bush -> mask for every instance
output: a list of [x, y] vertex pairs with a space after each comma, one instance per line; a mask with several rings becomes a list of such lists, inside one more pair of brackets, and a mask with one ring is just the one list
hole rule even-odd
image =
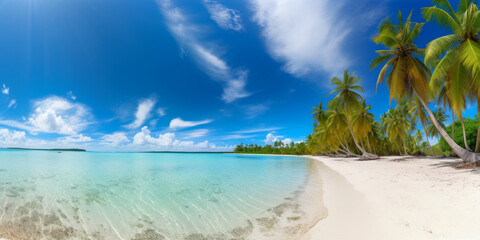
[[[478, 119], [465, 118], [464, 121], [465, 128], [467, 141], [468, 146], [473, 150], [475, 149], [476, 140], [478, 125], [479, 124]], [[454, 121], [455, 131], [454, 141], [460, 146], [464, 148], [465, 147], [463, 137], [463, 133], [460, 121]], [[451, 148], [442, 137], [439, 142], [442, 152], [451, 152]], [[448, 135], [451, 136], [452, 129], [452, 125], [444, 127]]]

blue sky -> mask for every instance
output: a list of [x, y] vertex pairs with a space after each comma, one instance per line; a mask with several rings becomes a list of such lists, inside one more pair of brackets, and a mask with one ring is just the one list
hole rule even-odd
[[[0, 147], [82, 147], [91, 150], [123, 151], [128, 150], [193, 150], [224, 151], [241, 142], [263, 144], [276, 140], [301, 141], [312, 131], [311, 108], [320, 101], [328, 102], [329, 80], [334, 76], [340, 76], [345, 68], [356, 72], [357, 76], [363, 79], [364, 95], [377, 117], [389, 108], [388, 89], [383, 84], [375, 94], [375, 83], [379, 69], [369, 71], [369, 63], [375, 56], [374, 50], [382, 48], [371, 41], [382, 18], [389, 16], [395, 17], [399, 9], [406, 14], [414, 8], [414, 20], [422, 21], [419, 8], [430, 5], [429, 1], [372, 1], [260, 0], [233, 1], [207, 0], [143, 0], [139, 1], [109, 0], [87, 0], [0, 1], [0, 87]], [[427, 23], [417, 45], [423, 47], [431, 40], [449, 32], [432, 23]], [[475, 115], [475, 107], [470, 106], [465, 116]]]

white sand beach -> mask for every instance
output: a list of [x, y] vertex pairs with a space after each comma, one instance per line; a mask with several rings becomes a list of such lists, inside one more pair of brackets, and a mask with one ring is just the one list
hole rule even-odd
[[379, 160], [367, 161], [359, 161], [354, 158], [311, 157], [326, 165], [320, 168], [323, 183], [324, 203], [328, 211], [328, 216], [317, 223], [305, 237], [305, 239], [457, 239], [480, 239], [480, 169], [456, 169], [450, 166], [454, 163], [461, 163], [460, 159], [443, 159], [416, 157], [384, 157]]

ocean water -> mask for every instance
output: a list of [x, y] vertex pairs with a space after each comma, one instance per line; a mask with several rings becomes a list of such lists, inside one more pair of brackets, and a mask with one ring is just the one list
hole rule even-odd
[[146, 153], [112, 153], [0, 150], [0, 238], [13, 239], [220, 239], [295, 239], [305, 232], [318, 218], [318, 212], [311, 209], [316, 203], [309, 205], [301, 199], [321, 202], [316, 192], [320, 193], [320, 184], [315, 179], [315, 164], [313, 160], [297, 157], [220, 154]]

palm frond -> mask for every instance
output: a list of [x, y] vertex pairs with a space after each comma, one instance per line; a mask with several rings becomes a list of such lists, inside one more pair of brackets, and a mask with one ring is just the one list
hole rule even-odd
[[447, 11], [449, 14], [454, 15], [455, 15], [455, 12], [452, 6], [448, 0], [433, 0], [433, 4], [437, 5], [441, 8]]
[[480, 44], [472, 40], [468, 39], [460, 45], [460, 52], [459, 56], [462, 63], [466, 68], [468, 71], [469, 69], [472, 74], [472, 78], [477, 78], [480, 73]]
[[450, 34], [452, 35], [447, 35], [433, 40], [427, 44], [427, 47], [425, 53], [425, 62], [428, 66], [433, 67], [439, 62], [436, 61], [455, 45], [458, 41], [458, 36], [455, 34]]
[[477, 2], [474, 0], [459, 0], [459, 3], [457, 8], [457, 12], [460, 14], [462, 14], [466, 12], [468, 8], [472, 3], [474, 4]]
[[421, 31], [423, 26], [424, 26], [424, 23], [415, 23], [415, 24], [406, 40], [408, 42], [412, 42], [416, 39], [417, 39], [420, 34]]
[[448, 72], [449, 69], [456, 60], [456, 58], [460, 49], [460, 46], [456, 46], [445, 54], [445, 55], [438, 63], [431, 77], [431, 81], [440, 80], [443, 78], [441, 77], [447, 76]]
[[445, 27], [451, 28], [451, 29], [455, 31], [460, 28], [458, 20], [455, 19], [449, 14], [444, 10], [435, 6], [431, 7], [428, 7], [422, 8], [422, 14], [427, 21], [431, 21], [432, 20]]

